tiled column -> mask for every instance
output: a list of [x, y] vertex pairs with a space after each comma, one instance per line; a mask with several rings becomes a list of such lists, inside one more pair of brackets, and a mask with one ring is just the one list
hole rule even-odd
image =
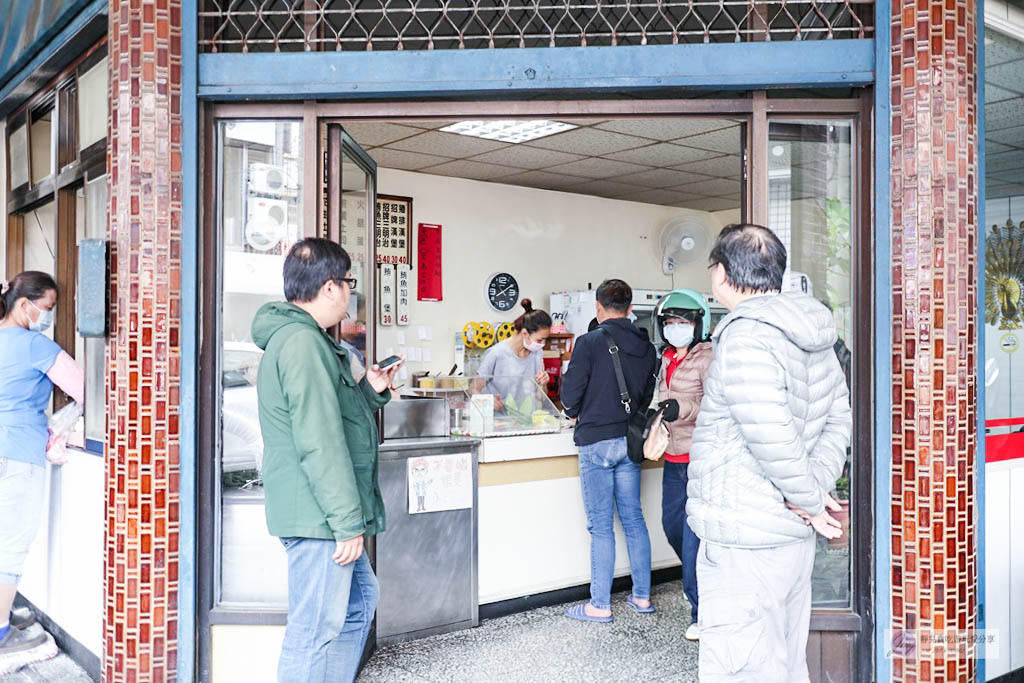
[[970, 0], [894, 0], [892, 8], [892, 147], [891, 151], [893, 327], [892, 348], [893, 395], [892, 548], [892, 627], [912, 635], [897, 642], [892, 667], [894, 681], [923, 682], [974, 681], [976, 648], [971, 647], [965, 656], [939, 650], [929, 656], [921, 637], [925, 631], [971, 630], [976, 626], [977, 566], [975, 491], [977, 347], [978, 114], [977, 93], [977, 4]]
[[112, 257], [110, 340], [108, 347], [108, 440], [106, 452], [106, 481], [105, 598], [103, 672], [105, 682], [156, 682], [174, 680], [177, 664], [177, 617], [179, 486], [180, 278], [181, 196], [181, 0], [110, 0], [109, 31], [110, 95], [109, 148], [109, 216]]

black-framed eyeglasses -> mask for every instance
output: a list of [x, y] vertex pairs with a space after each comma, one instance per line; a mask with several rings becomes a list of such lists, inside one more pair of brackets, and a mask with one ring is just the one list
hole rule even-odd
[[352, 291], [357, 289], [358, 280], [355, 278], [339, 278], [334, 281], [339, 283], [343, 282], [347, 283]]

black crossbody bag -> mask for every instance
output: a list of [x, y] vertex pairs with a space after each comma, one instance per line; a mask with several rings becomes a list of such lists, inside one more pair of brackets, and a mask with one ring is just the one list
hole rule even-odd
[[648, 410], [643, 407], [638, 407], [629, 392], [625, 379], [619, 355], [619, 348], [610, 333], [602, 328], [614, 366], [620, 395], [620, 401], [627, 416], [627, 452], [629, 459], [635, 463], [641, 463], [644, 459], [643, 449], [648, 425]]

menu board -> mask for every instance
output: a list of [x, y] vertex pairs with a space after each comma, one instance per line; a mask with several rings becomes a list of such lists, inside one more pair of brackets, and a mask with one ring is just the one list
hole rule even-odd
[[395, 272], [395, 266], [391, 264], [385, 263], [380, 266], [378, 282], [379, 320], [381, 325], [386, 326], [390, 326], [395, 324], [396, 285]]
[[380, 264], [409, 264], [411, 260], [412, 220], [412, 198], [387, 195], [377, 195], [375, 218], [376, 263]]
[[400, 264], [396, 266], [397, 272], [397, 301], [396, 316], [397, 324], [401, 326], [409, 325], [410, 319], [410, 303], [409, 303], [411, 288], [411, 269], [410, 265]]

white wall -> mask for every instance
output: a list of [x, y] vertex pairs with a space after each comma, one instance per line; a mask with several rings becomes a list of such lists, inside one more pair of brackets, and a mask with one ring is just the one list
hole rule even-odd
[[998, 636], [998, 647], [990, 647], [986, 660], [986, 678], [990, 680], [1007, 673], [1024, 667], [1024, 459], [1014, 459], [986, 465], [985, 502], [985, 555], [986, 630]]
[[[712, 214], [669, 207], [380, 168], [378, 186], [379, 193], [413, 197], [413, 221], [443, 225], [443, 302], [416, 302], [416, 248], [412, 276], [414, 288], [410, 312], [412, 327], [379, 327], [378, 355], [382, 357], [392, 348], [397, 349], [396, 332], [405, 330], [406, 344], [430, 348], [432, 363], [409, 363], [410, 370], [447, 371], [454, 361], [454, 335], [469, 321], [501, 322], [515, 319], [522, 311], [501, 315], [492, 310], [485, 297], [485, 283], [492, 274], [501, 270], [517, 277], [523, 296], [532, 299], [536, 308], [549, 309], [549, 296], [556, 291], [587, 289], [612, 276], [626, 280], [634, 289], [669, 289], [684, 286], [707, 292], [710, 288], [704, 260], [685, 267], [672, 278], [662, 273], [658, 244], [659, 230], [668, 220], [685, 212], [705, 215], [714, 231], [739, 218], [738, 210]], [[418, 325], [431, 326], [432, 341], [418, 341], [415, 334]]]
[[[999, 637], [998, 648], [990, 649], [986, 664], [986, 678], [991, 679], [1024, 667], [1024, 459], [1014, 459], [985, 465], [985, 556], [986, 628]], [[1024, 353], [1019, 347], [1024, 344], [1024, 329], [1008, 331], [993, 325], [986, 325], [984, 356], [986, 392], [985, 419], [990, 420], [1024, 417]], [[1009, 216], [1017, 223], [1024, 219], [1024, 197], [986, 201], [986, 227], [990, 236], [992, 225], [1003, 226]], [[1011, 346], [1003, 344], [1016, 337], [1017, 351], [1008, 352]], [[1011, 430], [1005, 428], [991, 429], [992, 434], [1004, 434]], [[990, 10], [986, 5], [986, 19]]]
[[105, 490], [104, 459], [98, 456], [69, 450], [69, 461], [60, 467], [48, 466], [46, 505], [39, 529], [27, 560], [19, 590], [29, 600], [51, 618], [76, 640], [98, 657], [102, 649], [104, 528], [105, 516], [104, 500]]

